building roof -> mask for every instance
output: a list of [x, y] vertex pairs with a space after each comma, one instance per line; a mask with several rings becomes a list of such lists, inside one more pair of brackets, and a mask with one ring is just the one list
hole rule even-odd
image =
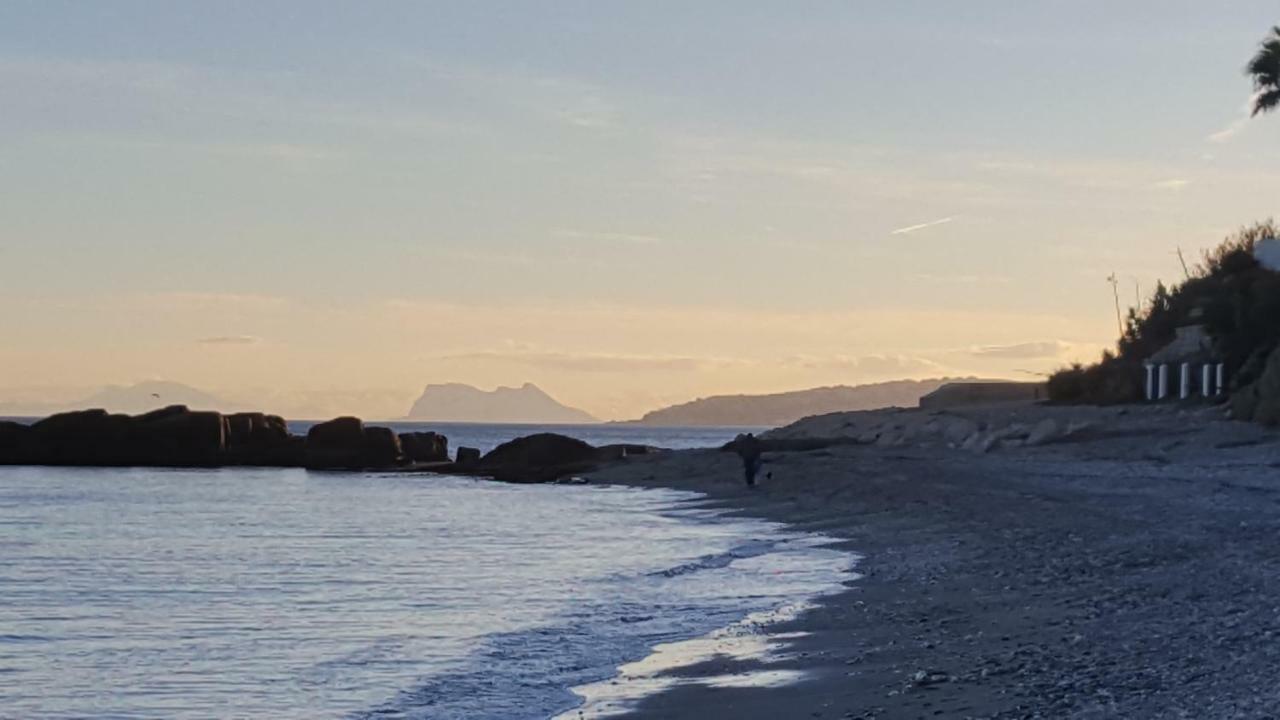
[[927, 409], [942, 409], [959, 407], [1022, 403], [1031, 403], [1047, 399], [1046, 383], [1006, 381], [1003, 382], [956, 382], [944, 384], [936, 390], [920, 398], [919, 407]]
[[1147, 361], [1150, 364], [1163, 364], [1202, 361], [1212, 358], [1213, 354], [1212, 342], [1202, 324], [1179, 327], [1176, 331], [1177, 335], [1174, 340], [1150, 356]]

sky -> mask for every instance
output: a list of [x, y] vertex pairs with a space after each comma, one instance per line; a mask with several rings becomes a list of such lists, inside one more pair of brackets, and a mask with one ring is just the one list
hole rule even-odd
[[1111, 273], [1117, 275], [1122, 304], [1181, 274], [1177, 250], [1193, 259], [1237, 227], [1273, 216], [1280, 191], [1280, 117], [1248, 119], [1245, 62], [1280, 15], [1272, 2], [1137, 1], [733, 2], [216, 2], [0, 0], [0, 403], [71, 400], [104, 385], [166, 379], [294, 417], [401, 417], [426, 383], [463, 382], [485, 388], [534, 382], [559, 399], [610, 420], [702, 396], [941, 376], [1032, 378], [1074, 360], [1089, 360], [1116, 338]]

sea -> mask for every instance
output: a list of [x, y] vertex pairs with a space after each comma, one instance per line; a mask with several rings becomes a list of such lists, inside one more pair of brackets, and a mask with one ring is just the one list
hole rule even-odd
[[[596, 485], [507, 485], [462, 477], [245, 468], [208, 469], [0, 467], [0, 718], [292, 718], [528, 720], [609, 717], [675, 682], [665, 670], [716, 655], [763, 657], [775, 651], [761, 628], [801, 611], [813, 598], [841, 589], [857, 559], [821, 538], [758, 519], [730, 518], [704, 507], [695, 493]], [[434, 429], [447, 433], [451, 443], [487, 449], [521, 434], [552, 429], [598, 444], [625, 442], [673, 448], [716, 446], [732, 438], [741, 428], [551, 427], [393, 423], [399, 430]], [[767, 672], [704, 681], [751, 686], [792, 682], [797, 678]]]

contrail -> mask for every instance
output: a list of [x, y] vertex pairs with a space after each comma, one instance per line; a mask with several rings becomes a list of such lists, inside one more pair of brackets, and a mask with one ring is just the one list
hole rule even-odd
[[890, 234], [895, 235], [908, 234], [919, 230], [949, 223], [953, 221], [953, 216], [940, 219], [920, 224], [905, 227], [893, 230]]

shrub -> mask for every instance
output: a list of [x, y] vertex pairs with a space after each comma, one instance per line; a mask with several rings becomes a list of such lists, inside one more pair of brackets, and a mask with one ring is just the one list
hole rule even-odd
[[1171, 289], [1160, 282], [1143, 310], [1131, 309], [1115, 353], [1107, 351], [1098, 363], [1087, 366], [1077, 364], [1054, 373], [1047, 384], [1051, 402], [1105, 404], [1137, 401], [1143, 397], [1144, 360], [1174, 339], [1178, 327], [1191, 321], [1198, 312], [1236, 388], [1255, 380], [1264, 359], [1280, 342], [1280, 274], [1261, 267], [1252, 254], [1258, 241], [1280, 235], [1275, 224], [1270, 220], [1241, 230], [1204, 255], [1189, 279]]

